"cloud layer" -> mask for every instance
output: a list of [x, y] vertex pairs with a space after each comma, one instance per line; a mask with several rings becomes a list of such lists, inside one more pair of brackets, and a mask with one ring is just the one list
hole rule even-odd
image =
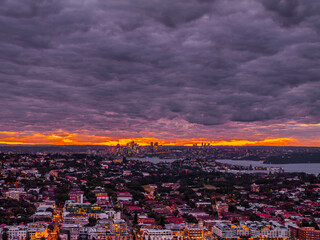
[[62, 130], [70, 132], [80, 132], [87, 131], [95, 135], [106, 135], [113, 137], [137, 137], [174, 138], [250, 139], [259, 140], [269, 137], [292, 137], [308, 141], [320, 139], [320, 105], [320, 32], [320, 4], [319, 0], [167, 0], [23, 0], [0, 0], [0, 87], [1, 91], [0, 100], [0, 130], [16, 132], [23, 131], [41, 132]]

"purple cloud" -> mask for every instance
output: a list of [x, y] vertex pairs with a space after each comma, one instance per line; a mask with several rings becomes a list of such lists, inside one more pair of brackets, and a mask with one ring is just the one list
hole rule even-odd
[[[114, 131], [151, 132], [159, 136], [165, 131], [179, 137], [192, 137], [198, 128], [205, 135], [220, 136], [232, 134], [227, 126], [237, 126], [240, 136], [242, 123], [254, 123], [256, 127], [289, 122], [316, 124], [320, 122], [320, 96], [317, 91], [320, 87], [320, 47], [319, 36], [320, 20], [319, 16], [320, 4], [319, 0], [262, 0], [258, 1], [216, 0], [209, 1], [183, 0], [136, 0], [132, 1], [70, 0], [50, 0], [36, 1], [0, 0], [0, 90], [1, 130], [12, 131], [30, 130], [41, 131], [60, 129], [69, 130]], [[295, 129], [285, 131], [269, 128], [274, 134], [295, 135]]]

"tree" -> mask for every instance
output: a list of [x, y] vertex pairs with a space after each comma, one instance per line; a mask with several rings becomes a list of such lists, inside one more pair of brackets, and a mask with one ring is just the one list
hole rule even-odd
[[310, 226], [309, 222], [305, 219], [303, 219], [301, 225], [303, 227], [310, 227]]
[[53, 224], [49, 224], [48, 229], [50, 232], [53, 232], [54, 229], [54, 225]]
[[26, 240], [31, 240], [30, 233], [28, 232], [27, 231]]
[[52, 213], [54, 212], [54, 209], [50, 207], [45, 210]]
[[164, 216], [160, 216], [159, 222], [159, 226], [160, 224], [163, 228], [165, 225], [165, 220]]
[[96, 195], [93, 193], [93, 192], [89, 191], [86, 196], [89, 202], [92, 204], [96, 203], [97, 199]]
[[236, 206], [232, 204], [230, 205], [229, 206], [229, 212], [235, 212], [236, 210]]
[[64, 204], [65, 201], [69, 199], [69, 194], [70, 188], [69, 190], [69, 185], [64, 184], [60, 184], [55, 190], [55, 197], [57, 204]]
[[2, 236], [2, 240], [8, 240], [8, 230], [9, 229], [5, 228], [3, 230]]
[[89, 217], [88, 221], [89, 219], [89, 224], [88, 222], [87, 226], [95, 226], [97, 221], [98, 220], [92, 217]]
[[184, 214], [182, 217], [186, 219], [188, 223], [198, 223], [198, 220], [193, 216], [188, 214]]
[[311, 226], [315, 228], [315, 230], [320, 230], [319, 226], [315, 221], [314, 219], [311, 224]]
[[137, 213], [135, 213], [133, 221], [133, 223], [135, 226], [138, 222], [138, 217]]
[[236, 219], [232, 221], [233, 224], [238, 225], [239, 224], [239, 220]]
[[179, 211], [177, 210], [176, 209], [173, 213], [176, 218], [179, 214]]

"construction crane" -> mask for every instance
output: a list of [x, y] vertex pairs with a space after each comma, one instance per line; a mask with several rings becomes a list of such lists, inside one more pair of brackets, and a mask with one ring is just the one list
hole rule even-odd
[[218, 215], [218, 219], [220, 220], [222, 218], [220, 209], [218, 205], [218, 203], [216, 199], [216, 196], [214, 195], [215, 204], [217, 213]]

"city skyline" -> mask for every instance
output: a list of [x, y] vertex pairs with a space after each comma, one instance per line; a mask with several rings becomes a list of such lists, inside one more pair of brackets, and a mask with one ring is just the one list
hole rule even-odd
[[0, 34], [0, 111], [0, 144], [104, 145], [125, 145], [133, 140], [142, 146], [157, 142], [162, 145], [179, 145], [188, 146], [205, 142], [211, 145], [232, 146], [301, 146], [320, 147], [320, 74], [319, 61], [320, 57], [319, 18], [320, 4], [319, 0], [301, 1], [246, 0], [242, 1], [228, 0], [138, 0], [110, 1], [89, 0], [23, 1], [13, 0], [0, 3], [0, 23], [3, 29]]

